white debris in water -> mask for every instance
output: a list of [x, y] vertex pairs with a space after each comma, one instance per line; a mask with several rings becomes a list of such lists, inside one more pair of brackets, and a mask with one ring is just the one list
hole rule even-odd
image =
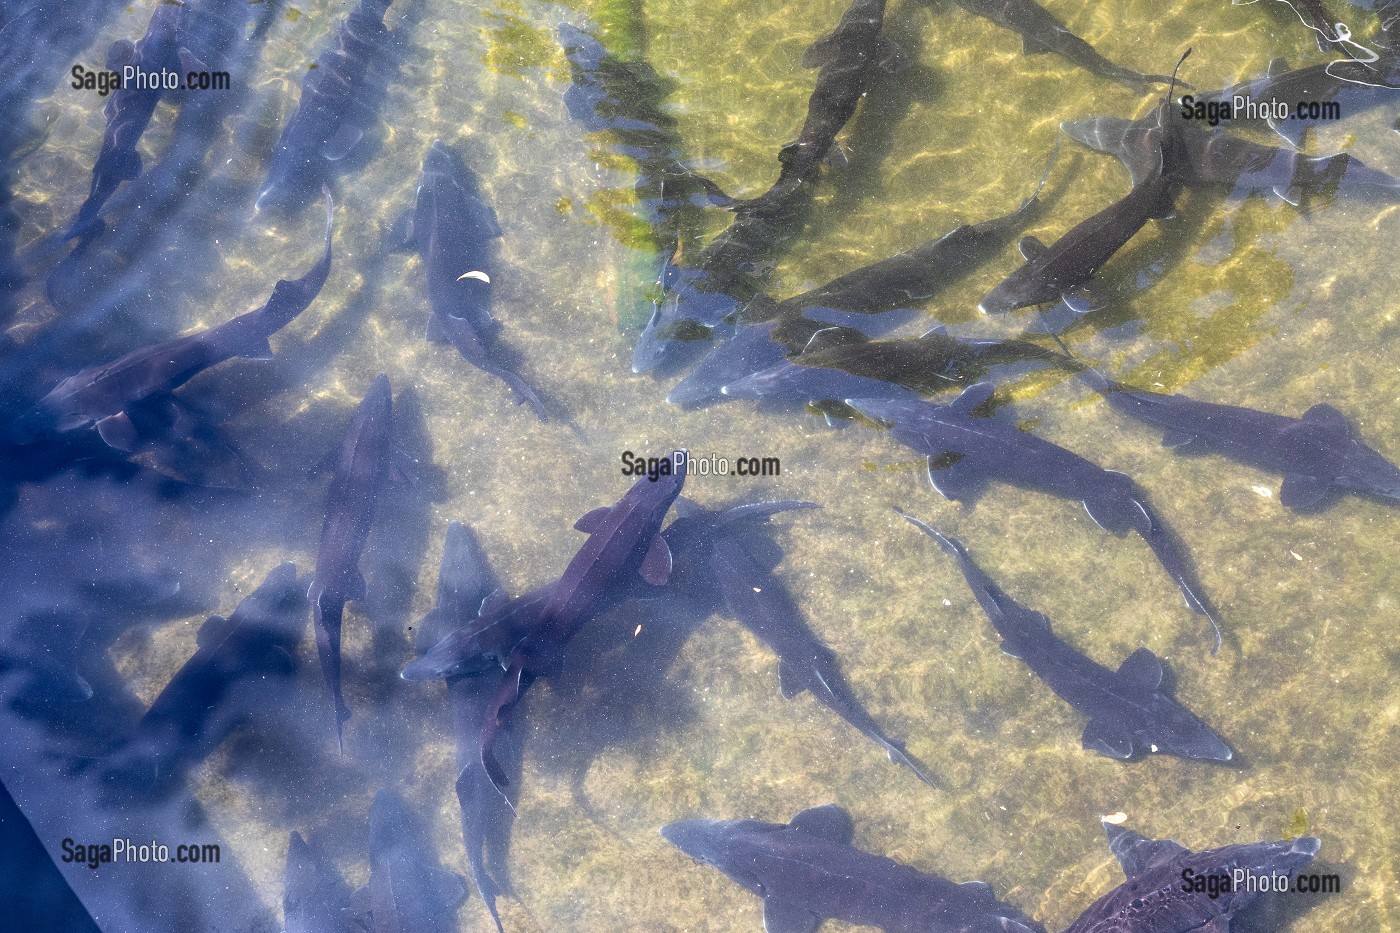
[[1254, 492], [1264, 498], [1273, 498], [1273, 491], [1267, 487], [1255, 485], [1251, 487]]
[[1127, 817], [1126, 813], [1119, 811], [1112, 814], [1101, 816], [1101, 821], [1115, 825], [1120, 825], [1126, 821]]

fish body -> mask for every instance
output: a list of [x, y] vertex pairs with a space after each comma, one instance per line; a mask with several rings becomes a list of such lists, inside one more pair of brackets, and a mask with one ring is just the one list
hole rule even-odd
[[[1290, 879], [1313, 859], [1322, 844], [1316, 837], [1305, 837], [1279, 842], [1235, 844], [1193, 853], [1171, 840], [1151, 840], [1123, 827], [1104, 823], [1110, 849], [1122, 866], [1127, 880], [1092, 904], [1064, 933], [1229, 933], [1234, 915], [1259, 898], [1259, 891], [1239, 890], [1232, 884], [1236, 870], [1260, 878], [1279, 874]], [[1232, 880], [1225, 891], [1193, 890], [1189, 879], [1218, 879], [1223, 876]]]
[[827, 918], [881, 929], [891, 933], [1043, 933], [1043, 928], [1020, 911], [997, 900], [990, 886], [981, 882], [958, 883], [852, 847], [853, 827], [849, 813], [833, 803], [799, 812], [788, 825], [752, 820], [687, 819], [661, 827], [662, 836], [690, 857], [712, 867], [763, 899], [764, 927], [770, 933], [814, 933]]
[[1163, 687], [1164, 665], [1149, 649], [1139, 648], [1115, 671], [1098, 664], [1053, 634], [1047, 617], [1017, 604], [973, 562], [961, 542], [944, 536], [919, 520], [905, 514], [905, 518], [936, 541], [955, 558], [974, 595], [1002, 639], [1003, 651], [1023, 661], [1047, 686], [1089, 720], [1083, 736], [1083, 748], [1114, 758], [1127, 759], [1149, 752], [1207, 761], [1230, 761], [1233, 751], [1206, 723], [1175, 700]]
[[366, 585], [358, 566], [370, 529], [379, 494], [390, 465], [393, 436], [392, 394], [388, 377], [380, 373], [350, 419], [349, 425], [334, 457], [333, 473], [327, 497], [315, 574], [308, 593], [312, 605], [317, 647], [323, 674], [335, 707], [338, 743], [343, 745], [342, 728], [350, 713], [342, 697], [340, 671], [341, 622], [345, 602], [365, 599]]
[[284, 127], [272, 153], [267, 180], [255, 204], [259, 210], [300, 205], [310, 194], [330, 181], [335, 165], [354, 151], [375, 119], [373, 108], [372, 71], [381, 66], [391, 34], [383, 21], [391, 0], [362, 0], [342, 21], [336, 33], [336, 45], [325, 49], [303, 79], [297, 110]]
[[1205, 616], [1216, 632], [1216, 651], [1221, 639], [1212, 609], [1195, 577], [1186, 554], [1130, 477], [1098, 466], [1074, 453], [1028, 433], [1000, 419], [972, 417], [972, 412], [991, 398], [993, 386], [983, 382], [968, 389], [948, 407], [920, 402], [849, 399], [845, 403], [864, 415], [892, 423], [891, 432], [896, 439], [930, 458], [929, 478], [936, 489], [948, 499], [976, 499], [990, 478], [1080, 502], [1098, 526], [1120, 536], [1131, 529], [1141, 535], [1180, 590], [1189, 608]]

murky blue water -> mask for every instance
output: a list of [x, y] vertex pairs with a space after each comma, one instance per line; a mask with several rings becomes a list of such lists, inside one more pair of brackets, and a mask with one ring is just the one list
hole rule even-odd
[[[832, 800], [852, 811], [858, 846], [960, 881], [978, 879], [1055, 931], [1120, 880], [1097, 818], [1122, 810], [1133, 829], [1197, 849], [1309, 833], [1323, 840], [1317, 870], [1342, 874], [1341, 895], [1288, 901], [1288, 930], [1396, 930], [1397, 716], [1395, 508], [1352, 496], [1307, 516], [1279, 504], [1279, 478], [1214, 456], [1177, 457], [1062, 374], [1033, 374], [1015, 382], [1016, 412], [1039, 435], [1135, 478], [1189, 549], [1226, 632], [1220, 655], [1141, 540], [1103, 534], [1077, 504], [999, 485], [971, 509], [933, 493], [915, 454], [864, 426], [835, 431], [813, 413], [762, 413], [742, 401], [689, 412], [664, 403], [671, 382], [631, 373], [631, 352], [650, 306], [656, 262], [630, 211], [631, 164], [568, 117], [557, 23], [598, 26], [616, 55], [646, 60], [673, 85], [668, 100], [689, 158], [734, 197], [759, 196], [778, 174], [777, 152], [800, 128], [815, 75], [799, 59], [842, 15], [844, 3], [495, 3], [399, 0], [385, 19], [399, 38], [398, 63], [360, 163], [337, 181], [333, 272], [315, 303], [273, 339], [274, 361], [230, 360], [179, 391], [253, 461], [252, 478], [235, 491], [174, 483], [149, 468], [112, 472], [91, 459], [16, 470], [3, 523], [2, 616], [10, 647], [74, 619], [83, 637], [56, 649], [92, 683], [92, 699], [34, 709], [11, 704], [0, 719], [0, 776], [56, 858], [63, 838], [220, 842], [218, 866], [61, 866], [105, 929], [279, 929], [288, 832], [316, 837], [353, 888], [368, 880], [369, 804], [379, 787], [394, 786], [421, 812], [445, 868], [465, 874], [450, 723], [442, 686], [402, 682], [417, 622], [431, 606], [446, 523], [470, 524], [513, 595], [554, 579], [584, 539], [574, 520], [625, 493], [621, 451], [781, 457], [778, 478], [692, 477], [685, 494], [708, 507], [772, 497], [815, 500], [825, 508], [777, 518], [778, 572], [874, 717], [931, 767], [945, 786], [930, 790], [809, 696], [780, 697], [774, 655], [730, 618], [712, 617], [688, 641], [658, 687], [613, 682], [529, 693], [524, 783], [509, 861], [516, 898], [500, 901], [507, 930], [759, 930], [760, 901], [669, 847], [657, 827], [690, 816], [781, 820]], [[7, 419], [80, 367], [248, 312], [317, 259], [322, 218], [315, 207], [282, 218], [252, 212], [278, 129], [294, 109], [302, 76], [348, 10], [344, 3], [215, 4], [248, 59], [204, 122], [163, 103], [141, 141], [147, 171], [108, 202], [109, 233], [76, 261], [51, 241], [82, 204], [103, 133], [102, 97], [67, 86], [71, 65], [100, 66], [112, 41], [141, 37], [155, 5], [87, 4], [40, 45], [4, 53], [26, 77], [10, 132], [13, 231], [26, 276], [0, 357]], [[1114, 304], [1065, 336], [1074, 351], [1135, 385], [1297, 416], [1322, 401], [1341, 409], [1375, 449], [1400, 459], [1396, 204], [1342, 195], [1305, 206], [1189, 192], [1172, 220], [1150, 223], [1105, 269]], [[1023, 56], [1017, 36], [942, 0], [892, 4], [884, 32], [910, 54], [913, 68], [877, 82], [841, 139], [849, 162], [825, 172], [805, 229], [776, 259], [766, 291], [783, 298], [953, 229], [1013, 211], [1040, 179], [1063, 119], [1142, 115], [1155, 103], [1051, 55]], [[328, 477], [310, 470], [339, 440], [353, 408], [381, 370], [393, 381], [405, 446], [424, 466], [415, 482], [385, 489], [362, 564], [370, 595], [345, 613], [346, 753], [339, 756], [307, 615], [294, 680], [251, 693], [255, 714], [161, 803], [104, 804], [90, 770], [66, 773], [125, 733], [188, 657], [209, 614], [227, 614], [282, 560], [312, 573]], [[1082, 719], [999, 647], [953, 563], [891, 511], [894, 504], [959, 537], [1012, 597], [1047, 614], [1062, 637], [1109, 667], [1144, 645], [1168, 661], [1181, 699], [1232, 742], [1240, 768], [1154, 757], [1127, 765], [1081, 750]], [[394, 220], [412, 202], [422, 155], [440, 137], [475, 170], [503, 228], [494, 310], [526, 376], [561, 416], [542, 426], [495, 380], [422, 336], [429, 312], [419, 259], [387, 250]], [[1067, 3], [1046, 7], [1109, 59], [1144, 72], [1165, 72], [1192, 46], [1183, 77], [1204, 90], [1262, 74], [1277, 56], [1295, 67], [1327, 60], [1283, 3]], [[1048, 243], [1129, 190], [1122, 167], [1065, 141], [1032, 232]], [[976, 302], [1021, 262], [1011, 247], [927, 305], [928, 318], [966, 336], [1012, 337], [1033, 324], [1029, 313], [983, 318]], [[1392, 102], [1314, 131], [1310, 153], [1349, 152], [1376, 168], [1400, 175]], [[681, 257], [726, 226], [729, 213], [697, 212]], [[65, 16], [46, 4], [10, 4], [5, 24]], [[459, 911], [462, 930], [491, 928], [475, 894]], [[602, 693], [620, 698], [601, 723], [578, 715]], [[606, 742], [617, 708], [632, 708], [626, 742]], [[1333, 4], [1359, 37], [1374, 31], [1365, 13]], [[638, 625], [666, 623], [633, 606]]]

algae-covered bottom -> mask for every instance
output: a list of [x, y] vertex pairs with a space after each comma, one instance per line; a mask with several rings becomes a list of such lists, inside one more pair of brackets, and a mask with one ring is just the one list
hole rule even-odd
[[[875, 718], [936, 773], [942, 787], [929, 789], [808, 696], [780, 697], [774, 656], [730, 618], [702, 625], [631, 724], [634, 740], [579, 763], [579, 736], [607, 735], [609, 723], [575, 723], [577, 698], [538, 684], [529, 697], [525, 773], [502, 913], [507, 930], [760, 930], [761, 902], [666, 844], [658, 827], [688, 817], [783, 819], [832, 801], [853, 813], [857, 846], [960, 881], [977, 879], [1055, 931], [1122, 878], [1104, 843], [1099, 816], [1122, 811], [1134, 830], [1196, 849], [1308, 834], [1323, 840], [1315, 870], [1342, 875], [1338, 896], [1288, 896], [1289, 930], [1400, 930], [1396, 887], [1400, 786], [1396, 507], [1350, 496], [1315, 514], [1294, 514], [1279, 503], [1279, 479], [1215, 456], [1176, 456], [1075, 382], [1047, 374], [1016, 383], [1017, 413], [1035, 433], [1136, 479], [1188, 548], [1226, 631], [1220, 654], [1140, 539], [1103, 533], [1076, 503], [997, 486], [972, 507], [942, 500], [909, 450], [862, 425], [834, 431], [815, 415], [761, 413], [744, 401], [688, 412], [664, 403], [669, 384], [629, 369], [656, 259], [638, 247], [627, 165], [570, 120], [562, 100], [570, 75], [554, 38], [557, 23], [601, 24], [611, 46], [675, 81], [669, 101], [689, 156], [734, 197], [761, 195], [778, 172], [777, 150], [797, 134], [814, 80], [801, 51], [840, 19], [844, 2], [463, 3], [404, 0], [387, 17], [407, 46], [381, 112], [376, 156], [338, 182], [334, 270], [315, 304], [274, 340], [275, 362], [237, 361], [189, 386], [206, 398], [245, 385], [228, 430], [266, 472], [252, 493], [161, 497], [144, 485], [87, 485], [70, 473], [24, 489], [5, 526], [17, 541], [85, 541], [82, 560], [171, 570], [190, 599], [174, 618], [133, 625], [107, 653], [124, 682], [99, 685], [134, 717], [194, 650], [196, 628], [209, 613], [226, 613], [283, 559], [312, 571], [326, 479], [305, 471], [331, 448], [377, 372], [388, 373], [425, 471], [384, 494], [363, 564], [371, 595], [345, 614], [346, 756], [337, 755], [329, 703], [287, 735], [249, 730], [225, 744], [191, 776], [192, 795], [226, 847], [207, 877], [239, 873], [254, 901], [242, 922], [277, 929], [288, 832], [316, 835], [354, 887], [368, 879], [368, 807], [380, 786], [396, 786], [426, 817], [445, 866], [465, 874], [450, 730], [442, 686], [401, 682], [417, 621], [430, 608], [446, 523], [472, 525], [512, 595], [552, 580], [584, 539], [572, 523], [625, 492], [621, 453], [780, 457], [776, 478], [692, 477], [685, 494], [706, 506], [763, 498], [811, 499], [825, 508], [778, 518], [779, 573]], [[1066, 337], [1074, 352], [1138, 387], [1294, 415], [1324, 400], [1342, 411], [1375, 449], [1400, 459], [1396, 206], [1342, 196], [1306, 206], [1189, 192], [1172, 219], [1152, 222], [1104, 270], [1115, 303]], [[892, 2], [884, 28], [913, 66], [875, 84], [841, 139], [847, 163], [826, 170], [804, 233], [778, 258], [767, 287], [778, 298], [1019, 205], [1039, 180], [1063, 121], [1103, 113], [1136, 118], [1156, 103], [1050, 55], [1023, 56], [1017, 36], [948, 2]], [[1239, 752], [1227, 767], [1155, 756], [1127, 765], [1080, 749], [1083, 721], [1016, 660], [1005, 656], [952, 561], [893, 512], [894, 504], [959, 538], [1016, 601], [1046, 613], [1060, 636], [1110, 668], [1143, 645], [1168, 661], [1179, 696]], [[566, 416], [542, 425], [497, 381], [422, 336], [429, 312], [417, 258], [387, 251], [390, 227], [411, 201], [424, 151], [439, 137], [464, 154], [503, 227], [495, 312], [528, 380]], [[1202, 90], [1266, 73], [1270, 60], [1326, 61], [1283, 4], [1046, 2], [1046, 7], [1111, 60], [1156, 74], [1193, 47], [1183, 77]], [[156, 337], [219, 323], [264, 301], [275, 279], [299, 276], [316, 258], [319, 217], [253, 217], [250, 199], [217, 218], [187, 218], [192, 237], [214, 228], [218, 242], [155, 295], [131, 299], [126, 325]], [[345, 11], [341, 3], [288, 3], [270, 29], [243, 111], [222, 129], [218, 183], [255, 195], [274, 128], [291, 110], [304, 69]], [[62, 87], [39, 103], [52, 128], [16, 173], [23, 241], [60, 227], [81, 204], [103, 127], [99, 98]], [[1126, 171], [1065, 141], [1032, 232], [1047, 243], [1128, 191]], [[1021, 262], [1011, 248], [926, 308], [958, 334], [1008, 338], [1036, 325], [1028, 313], [982, 318], [976, 302]], [[1389, 105], [1316, 128], [1310, 152], [1349, 151], [1374, 167], [1400, 174]], [[83, 61], [100, 62], [111, 39], [141, 35], [154, 4], [144, 2], [115, 16]], [[324, 702], [309, 625], [298, 651], [298, 689]], [[159, 110], [143, 145], [157, 153], [170, 137], [170, 112]], [[458, 914], [465, 931], [491, 928], [475, 894]], [[39, 832], [52, 853], [64, 833], [61, 815]], [[62, 563], [32, 571], [62, 583]], [[706, 236], [731, 216], [713, 208]]]

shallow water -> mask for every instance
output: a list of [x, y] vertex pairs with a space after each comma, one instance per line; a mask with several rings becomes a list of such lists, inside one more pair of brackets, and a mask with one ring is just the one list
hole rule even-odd
[[[960, 881], [978, 879], [1055, 931], [1121, 880], [1097, 818], [1121, 810], [1134, 830], [1199, 849], [1307, 832], [1323, 840], [1315, 870], [1342, 874], [1340, 896], [1289, 898], [1286, 930], [1398, 930], [1399, 694], [1393, 506], [1352, 496], [1305, 516], [1278, 503], [1279, 478], [1215, 456], [1179, 457], [1062, 375], [1017, 381], [1017, 412], [1039, 435], [1135, 478], [1189, 549], [1226, 632], [1221, 654], [1140, 539], [1102, 533], [1077, 504], [997, 485], [972, 509], [939, 498], [912, 452], [862, 426], [835, 432], [816, 415], [759, 413], [743, 402], [686, 412], [663, 401], [670, 383], [630, 372], [653, 266], [627, 216], [629, 166], [570, 119], [562, 100], [570, 74], [553, 36], [557, 23], [601, 24], [615, 53], [645, 58], [676, 85], [670, 99], [689, 156], [735, 197], [760, 195], [777, 175], [776, 153], [800, 128], [815, 73], [800, 66], [802, 50], [840, 19], [844, 3], [459, 3], [399, 0], [386, 19], [404, 43], [367, 162], [337, 181], [333, 273], [314, 304], [274, 339], [275, 361], [232, 360], [180, 391], [225, 416], [227, 433], [263, 468], [251, 492], [169, 491], [148, 473], [117, 481], [66, 472], [20, 486], [5, 520], [7, 616], [80, 598], [87, 581], [134, 568], [179, 579], [179, 596], [114, 628], [92, 699], [65, 712], [78, 726], [48, 726], [5, 712], [4, 780], [49, 848], [112, 827], [60, 775], [62, 765], [135, 720], [190, 653], [205, 617], [228, 612], [281, 560], [313, 570], [326, 477], [305, 472], [331, 448], [376, 372], [388, 373], [423, 475], [384, 494], [363, 562], [371, 596], [345, 613], [346, 757], [338, 756], [309, 624], [298, 653], [297, 690], [192, 772], [188, 789], [206, 825], [183, 802], [109, 817], [135, 836], [189, 832], [224, 843], [222, 864], [138, 874], [62, 866], [87, 901], [148, 895], [153, 918], [178, 929], [176, 899], [207, 929], [279, 929], [286, 839], [292, 829], [318, 837], [353, 887], [368, 880], [368, 805], [379, 786], [396, 786], [427, 818], [444, 867], [466, 873], [443, 688], [399, 681], [417, 621], [431, 606], [446, 523], [474, 527], [511, 594], [552, 580], [584, 539], [572, 522], [625, 492], [620, 452], [780, 456], [779, 478], [692, 477], [685, 494], [707, 506], [767, 498], [809, 498], [825, 508], [776, 518], [782, 577], [876, 719], [930, 766], [945, 786], [928, 789], [809, 696], [781, 698], [772, 654], [730, 618], [714, 617], [687, 642], [639, 739], [595, 756], [580, 783], [591, 817], [570, 792], [578, 761], [574, 701], [542, 684], [531, 691], [524, 785], [509, 861], [517, 899], [500, 901], [507, 930], [759, 930], [761, 902], [670, 847], [656, 829], [691, 816], [779, 820], [831, 800], [852, 811], [858, 846]], [[1116, 304], [1066, 337], [1075, 352], [1135, 385], [1297, 416], [1322, 400], [1341, 409], [1376, 450], [1400, 458], [1397, 206], [1346, 196], [1301, 209], [1261, 196], [1237, 202], [1193, 191], [1170, 221], [1150, 223], [1104, 270]], [[1102, 113], [1138, 117], [1156, 103], [1051, 55], [1023, 56], [1016, 35], [945, 1], [893, 3], [884, 31], [912, 54], [914, 68], [876, 84], [842, 138], [850, 163], [826, 172], [805, 232], [778, 258], [767, 290], [784, 297], [968, 223], [1009, 213], [1035, 188], [1063, 121]], [[349, 7], [316, 2], [280, 6], [235, 111], [221, 121], [188, 204], [163, 221], [137, 263], [141, 284], [105, 303], [115, 273], [98, 252], [65, 308], [45, 301], [41, 275], [23, 294], [4, 373], [35, 396], [78, 366], [246, 312], [317, 258], [320, 210], [279, 219], [251, 212], [276, 129], [294, 105], [302, 75]], [[1045, 613], [1063, 638], [1109, 667], [1145, 644], [1169, 663], [1181, 699], [1230, 741], [1246, 764], [1223, 768], [1158, 756], [1127, 765], [1080, 750], [1083, 720], [999, 647], [952, 561], [890, 510], [896, 504], [959, 539], [1016, 601]], [[389, 228], [412, 199], [422, 155], [436, 137], [458, 149], [477, 173], [504, 229], [494, 310], [527, 378], [563, 416], [541, 426], [497, 381], [422, 337], [428, 310], [418, 258], [386, 251]], [[1045, 5], [1112, 62], [1163, 73], [1191, 46], [1183, 76], [1201, 90], [1259, 75], [1280, 54], [1294, 67], [1327, 60], [1282, 3], [1084, 4]], [[22, 247], [66, 225], [83, 200], [104, 126], [100, 98], [56, 82], [32, 106], [47, 134], [12, 174]], [[1129, 190], [1124, 169], [1065, 140], [1032, 232], [1048, 242]], [[976, 301], [1020, 263], [1011, 248], [930, 303], [927, 314], [962, 335], [1014, 336], [1033, 324], [1030, 313], [983, 318]], [[1398, 175], [1393, 103], [1319, 129], [1311, 153], [1347, 152]], [[97, 65], [111, 40], [141, 36], [155, 4], [143, 2], [109, 14], [77, 61]], [[149, 167], [177, 132], [172, 107], [161, 106], [141, 143]], [[458, 914], [464, 931], [491, 928], [475, 893]], [[109, 205], [115, 225], [140, 213], [130, 185]], [[730, 216], [714, 209], [701, 220], [713, 234]], [[34, 349], [59, 332], [55, 362]], [[1364, 37], [1365, 15], [1335, 8]]]

